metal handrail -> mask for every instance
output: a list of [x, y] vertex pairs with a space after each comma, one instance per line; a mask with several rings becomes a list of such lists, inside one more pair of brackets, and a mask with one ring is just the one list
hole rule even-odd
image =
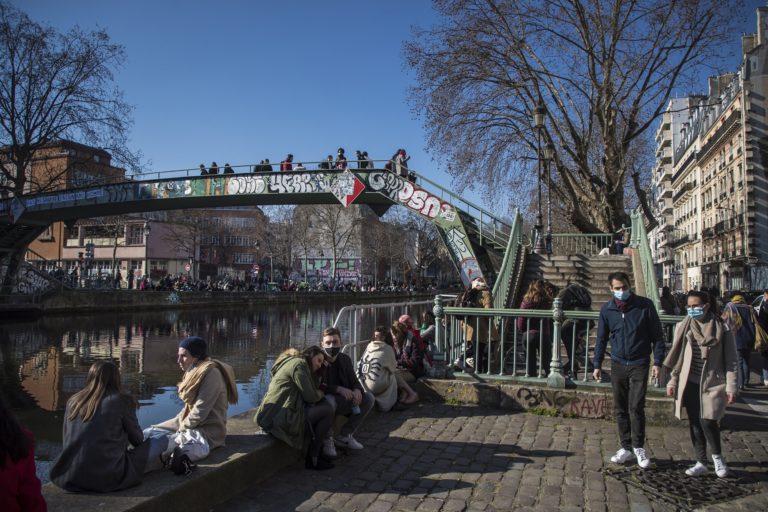
[[649, 241], [643, 220], [643, 216], [641, 212], [637, 211], [631, 215], [631, 246], [638, 249], [643, 280], [645, 287], [645, 294], [655, 305], [657, 311], [661, 311], [661, 307], [659, 290], [654, 269], [652, 254], [650, 248]]
[[522, 217], [518, 209], [514, 215], [506, 249], [498, 275], [492, 291], [493, 298], [495, 307], [505, 307], [508, 302], [510, 291], [515, 292], [509, 289], [515, 284], [512, 282], [513, 272], [517, 269], [520, 244], [520, 234], [522, 227]]

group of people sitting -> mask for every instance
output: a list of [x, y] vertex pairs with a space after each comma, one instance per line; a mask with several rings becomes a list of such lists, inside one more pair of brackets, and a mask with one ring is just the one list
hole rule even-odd
[[[228, 404], [238, 403], [238, 393], [233, 367], [209, 356], [206, 340], [192, 335], [178, 342], [177, 362], [184, 375], [177, 390], [184, 407], [175, 417], [142, 430], [137, 419], [138, 401], [122, 389], [119, 368], [111, 361], [96, 361], [90, 368], [83, 388], [68, 400], [64, 414], [63, 449], [50, 469], [50, 479], [56, 486], [71, 492], [112, 492], [138, 485], [146, 473], [167, 468], [180, 475], [192, 473], [196, 462], [208, 456], [211, 450], [226, 445]], [[271, 383], [253, 419], [263, 430], [293, 448], [305, 451], [307, 468], [319, 470], [332, 468], [337, 446], [346, 450], [361, 450], [364, 446], [353, 436], [375, 405], [382, 411], [405, 408], [420, 398], [409, 384], [424, 374], [430, 362], [428, 341], [434, 328], [432, 318], [425, 316], [426, 325], [420, 332], [409, 315], [403, 315], [389, 328], [377, 327], [357, 368], [342, 350], [341, 334], [334, 326], [324, 329], [320, 344], [300, 350], [291, 347], [279, 355], [271, 369]], [[33, 439], [30, 432], [22, 428], [0, 398], [0, 495], [0, 509], [44, 511], [46, 507], [35, 472]], [[343, 422], [335, 436], [333, 427], [335, 419]]]

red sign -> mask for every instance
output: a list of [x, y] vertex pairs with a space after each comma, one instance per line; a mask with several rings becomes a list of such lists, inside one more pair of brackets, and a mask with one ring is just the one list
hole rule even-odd
[[364, 183], [357, 178], [351, 171], [347, 170], [344, 173], [340, 174], [330, 186], [330, 190], [337, 198], [343, 206], [348, 207], [365, 189]]
[[191, 269], [191, 266], [188, 262], [186, 265], [185, 263], [185, 269], [188, 273]]

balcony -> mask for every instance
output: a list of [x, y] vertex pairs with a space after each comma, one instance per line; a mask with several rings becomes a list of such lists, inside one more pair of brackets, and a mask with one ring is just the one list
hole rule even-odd
[[715, 231], [713, 227], [705, 228], [702, 232], [702, 239], [706, 239], [713, 238], [715, 235]]
[[675, 248], [689, 242], [690, 238], [688, 234], [684, 234], [684, 235], [670, 239], [668, 242], [668, 246], [671, 247]]

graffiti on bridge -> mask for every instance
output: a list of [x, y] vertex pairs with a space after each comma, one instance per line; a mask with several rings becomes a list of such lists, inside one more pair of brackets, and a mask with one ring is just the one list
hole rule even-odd
[[13, 289], [13, 293], [33, 295], [42, 293], [48, 290], [52, 285], [52, 280], [42, 275], [30, 265], [25, 263], [18, 271]]

